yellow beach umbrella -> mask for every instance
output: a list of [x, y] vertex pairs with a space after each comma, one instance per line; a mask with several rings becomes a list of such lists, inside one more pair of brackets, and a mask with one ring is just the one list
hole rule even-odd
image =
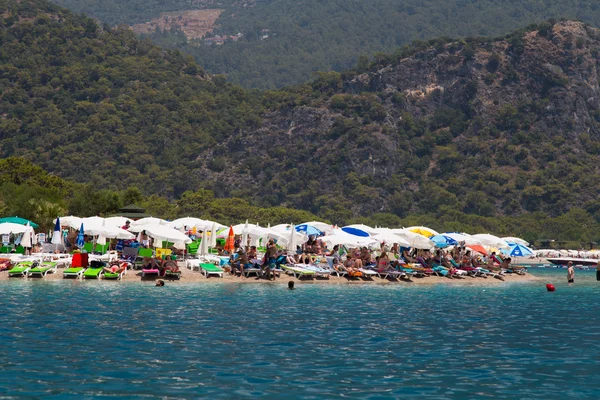
[[439, 234], [439, 233], [432, 229], [427, 227], [421, 226], [413, 226], [405, 229], [408, 230], [408, 231], [422, 235], [428, 238]]

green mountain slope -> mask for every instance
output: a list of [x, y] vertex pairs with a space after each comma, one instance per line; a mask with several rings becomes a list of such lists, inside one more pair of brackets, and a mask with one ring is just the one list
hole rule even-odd
[[209, 189], [218, 197], [244, 198], [261, 207], [282, 206], [303, 209], [339, 223], [377, 214], [380, 221], [422, 213], [441, 216], [468, 213], [490, 217], [538, 212], [556, 217], [577, 206], [600, 218], [599, 144], [600, 93], [597, 70], [600, 32], [581, 23], [541, 24], [497, 40], [435, 41], [404, 49], [350, 73], [322, 73], [316, 81], [283, 91], [249, 92], [212, 77], [179, 52], [162, 50], [135, 38], [128, 30], [102, 30], [90, 19], [77, 16], [41, 0], [0, 0], [0, 6], [9, 11], [0, 15], [0, 149], [2, 157], [21, 156], [62, 177], [90, 184], [92, 188], [123, 189], [135, 184], [146, 194], [178, 199], [187, 190]]
[[80, 181], [89, 181], [103, 187], [133, 183], [148, 191], [173, 196], [198, 183], [189, 183], [189, 172], [204, 162], [199, 156], [201, 152], [238, 131], [258, 122], [261, 105], [244, 91], [228, 84], [222, 79], [210, 79], [192, 59], [176, 51], [162, 50], [138, 39], [127, 29], [101, 30], [92, 19], [72, 15], [67, 11], [43, 1], [24, 0], [19, 2], [2, 0], [0, 6], [7, 11], [0, 17], [0, 91], [2, 95], [0, 106], [0, 139], [2, 156], [22, 155], [49, 170]]
[[[107, 1], [103, 0], [54, 0], [59, 4], [96, 17], [111, 24], [124, 22], [130, 24], [156, 17], [163, 11], [206, 7], [223, 8], [227, 10], [217, 22], [216, 34], [236, 35], [240, 31], [244, 36], [237, 42], [231, 42], [221, 46], [210, 46], [187, 41], [181, 35], [159, 34], [152, 35], [152, 39], [163, 47], [176, 47], [193, 56], [209, 73], [226, 75], [230, 81], [251, 88], [275, 88], [304, 82], [312, 78], [315, 71], [342, 71], [354, 67], [360, 55], [372, 56], [378, 52], [392, 52], [398, 47], [409, 43], [413, 40], [424, 40], [442, 36], [457, 37], [502, 35], [532, 23], [552, 18], [578, 19], [600, 27], [600, 4], [590, 0], [480, 0], [476, 1], [454, 0], [272, 0], [241, 1], [203, 1], [179, 0], [142, 2], [138, 0]], [[268, 39], [262, 40], [267, 28]]]

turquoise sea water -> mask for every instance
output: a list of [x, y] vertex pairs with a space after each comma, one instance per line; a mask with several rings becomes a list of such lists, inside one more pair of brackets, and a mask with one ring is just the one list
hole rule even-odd
[[[596, 283], [594, 273], [577, 271], [576, 284], [567, 286], [565, 270], [537, 270], [533, 273], [544, 277], [544, 282], [481, 287], [388, 285], [384, 286], [324, 285], [300, 285], [292, 292], [282, 285], [174, 284], [159, 288], [143, 283], [10, 281], [0, 283], [3, 315], [0, 331], [3, 341], [0, 356], [0, 397], [92, 398], [100, 396], [126, 398], [241, 398], [246, 397], [301, 398], [347, 397], [354, 398], [468, 398], [490, 396], [505, 398], [599, 398], [600, 386], [597, 369], [600, 358], [600, 282]], [[557, 292], [547, 293], [543, 284], [547, 281], [556, 284]]]

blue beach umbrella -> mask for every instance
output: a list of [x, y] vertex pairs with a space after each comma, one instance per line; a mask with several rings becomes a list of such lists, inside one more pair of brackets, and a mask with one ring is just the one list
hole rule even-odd
[[295, 228], [296, 232], [300, 232], [304, 233], [309, 236], [314, 235], [318, 236], [323, 234], [323, 232], [311, 225], [306, 224], [296, 225]]
[[369, 233], [363, 230], [351, 227], [342, 227], [341, 230], [351, 235], [357, 236], [360, 237], [370, 237]]
[[77, 238], [76, 243], [79, 248], [83, 248], [85, 244], [84, 237], [84, 226], [82, 222]]
[[434, 242], [436, 247], [441, 248], [445, 248], [450, 246], [454, 246], [459, 245], [457, 241], [451, 237], [443, 234], [439, 234], [431, 237], [430, 240]]
[[512, 257], [521, 257], [528, 256], [533, 254], [533, 251], [527, 247], [520, 244], [513, 244], [515, 245], [511, 245], [510, 249], [506, 249], [506, 253]]

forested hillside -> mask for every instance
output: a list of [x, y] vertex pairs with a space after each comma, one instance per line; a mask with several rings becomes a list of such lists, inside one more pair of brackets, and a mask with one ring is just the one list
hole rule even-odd
[[[2, 157], [21, 156], [62, 177], [90, 184], [86, 197], [101, 189], [123, 190], [135, 184], [146, 196], [156, 195], [156, 205], [194, 193], [207, 197], [245, 199], [254, 207], [281, 206], [306, 210], [338, 224], [366, 217], [380, 225], [428, 213], [427, 221], [459, 220], [481, 226], [503, 223], [499, 216], [508, 215], [545, 221], [547, 216], [570, 215], [578, 221], [591, 214], [600, 219], [599, 137], [600, 93], [598, 86], [599, 31], [577, 22], [543, 23], [496, 40], [482, 39], [463, 41], [437, 40], [405, 48], [347, 73], [322, 73], [314, 82], [282, 91], [249, 92], [206, 74], [190, 59], [175, 51], [167, 51], [135, 38], [129, 30], [100, 28], [91, 19], [75, 15], [41, 0], [0, 0], [6, 12], [0, 15], [0, 147]], [[208, 203], [189, 201], [200, 209]], [[165, 205], [163, 212], [178, 213]], [[238, 199], [225, 208], [235, 209]]]
[[397, 48], [413, 41], [439, 37], [498, 36], [527, 25], [551, 18], [579, 19], [600, 28], [600, 3], [592, 0], [401, 0], [267, 0], [245, 1], [221, 0], [176, 0], [143, 2], [138, 0], [53, 0], [59, 4], [96, 17], [111, 24], [120, 23], [135, 24], [156, 17], [162, 12], [198, 8], [225, 8], [226, 10], [217, 21], [217, 28], [214, 33], [229, 35], [244, 34], [237, 42], [230, 41], [221, 46], [208, 46], [201, 40], [188, 43], [184, 36], [168, 32], [151, 35], [152, 39], [162, 47], [176, 47], [193, 56], [210, 73], [227, 75], [229, 81], [251, 88], [273, 88], [302, 83], [312, 78], [315, 71], [342, 71], [354, 67], [362, 54], [370, 57], [379, 52], [393, 52]]

